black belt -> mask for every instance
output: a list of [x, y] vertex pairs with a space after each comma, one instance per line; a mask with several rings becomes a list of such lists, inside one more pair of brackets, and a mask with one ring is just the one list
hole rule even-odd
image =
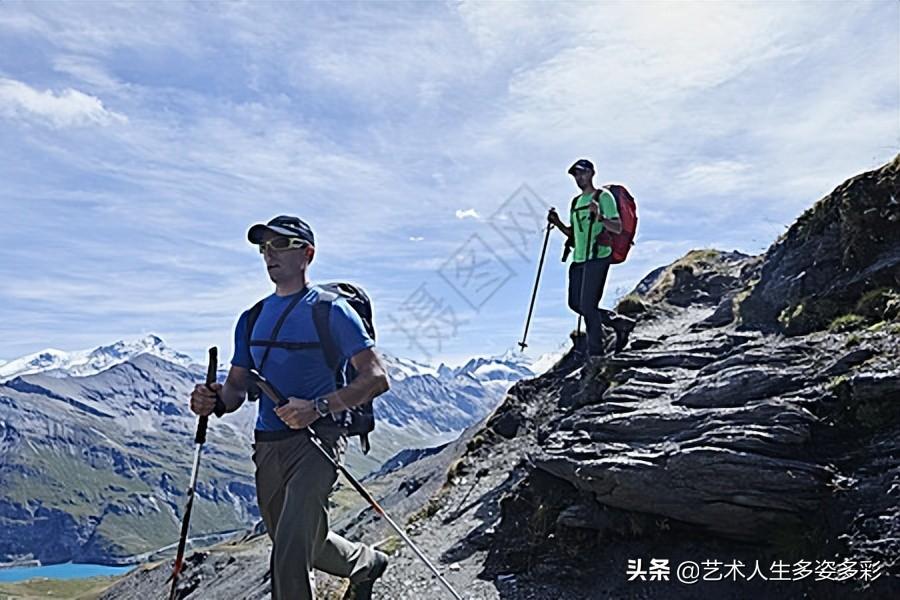
[[286, 429], [284, 430], [270, 431], [254, 430], [254, 440], [258, 442], [270, 442], [279, 441], [291, 438], [295, 436], [303, 433], [303, 429]]
[[[254, 440], [257, 442], [274, 442], [292, 438], [298, 435], [305, 433], [305, 429], [285, 429], [273, 431], [254, 430]], [[323, 423], [315, 426], [316, 431], [321, 431], [329, 435], [337, 433], [343, 433], [344, 429], [336, 423], [332, 425]]]

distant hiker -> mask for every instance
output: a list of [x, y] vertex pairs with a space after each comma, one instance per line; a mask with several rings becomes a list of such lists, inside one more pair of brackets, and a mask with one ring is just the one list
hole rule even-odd
[[328, 530], [328, 499], [337, 477], [336, 469], [315, 449], [303, 429], [312, 424], [330, 456], [341, 461], [346, 445], [344, 432], [335, 422], [336, 415], [386, 392], [389, 386], [385, 369], [358, 314], [341, 298], [333, 302], [330, 311], [330, 323], [335, 345], [356, 370], [356, 378], [336, 392], [334, 374], [323, 357], [312, 312], [321, 288], [311, 285], [306, 274], [315, 254], [314, 237], [309, 225], [297, 217], [279, 216], [264, 224], [253, 225], [248, 232], [248, 240], [259, 247], [270, 279], [275, 283], [275, 292], [264, 300], [250, 336], [246, 331], [250, 310], [243, 312], [234, 331], [235, 349], [225, 384], [197, 385], [191, 395], [191, 410], [200, 415], [209, 415], [218, 403], [229, 413], [238, 409], [247, 397], [249, 369], [255, 368], [291, 400], [279, 409], [265, 394], [260, 396], [253, 457], [256, 468], [256, 487], [258, 504], [273, 546], [270, 560], [273, 600], [310, 600], [315, 598], [314, 568], [352, 581], [345, 598], [370, 599], [373, 582], [382, 575], [388, 564], [388, 555], [360, 543], [351, 542]]
[[627, 343], [628, 336], [634, 325], [634, 320], [599, 307], [611, 262], [612, 247], [603, 244], [602, 233], [607, 230], [615, 235], [622, 231], [622, 223], [614, 196], [607, 188], [596, 189], [593, 184], [594, 165], [586, 159], [580, 159], [569, 168], [568, 173], [572, 175], [582, 193], [573, 199], [570, 210], [571, 226], [566, 226], [552, 207], [548, 213], [547, 222], [561, 230], [568, 239], [567, 244], [573, 245], [572, 260], [569, 269], [568, 294], [568, 306], [577, 313], [583, 316], [586, 324], [588, 356], [598, 356], [603, 354], [603, 323], [612, 328], [616, 335], [615, 351], [621, 351]]

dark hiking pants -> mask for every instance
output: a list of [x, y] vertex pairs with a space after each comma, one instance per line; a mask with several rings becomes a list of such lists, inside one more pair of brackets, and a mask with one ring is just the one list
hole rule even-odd
[[[315, 598], [314, 568], [336, 576], [358, 581], [366, 579], [373, 564], [375, 553], [369, 546], [349, 541], [329, 530], [328, 513], [328, 497], [337, 478], [336, 470], [311, 443], [305, 432], [275, 441], [262, 441], [258, 434], [253, 458], [256, 466], [256, 484], [258, 505], [273, 545], [270, 560], [273, 600], [311, 600]], [[341, 435], [327, 435], [323, 432], [321, 439], [325, 448], [334, 459], [341, 460], [347, 442]]]
[[599, 308], [610, 265], [610, 257], [604, 257], [577, 263], [571, 263], [569, 269], [568, 306], [574, 311], [584, 317], [586, 327], [588, 343], [588, 354], [593, 355], [599, 355], [603, 353], [603, 323], [612, 327], [612, 312]]

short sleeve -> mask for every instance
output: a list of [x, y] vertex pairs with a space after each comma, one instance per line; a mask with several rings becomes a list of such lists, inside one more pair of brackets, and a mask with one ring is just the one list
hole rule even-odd
[[368, 348], [374, 347], [375, 341], [369, 336], [359, 315], [344, 299], [340, 298], [333, 302], [330, 319], [331, 329], [334, 339], [343, 359], [349, 359], [359, 352]]
[[247, 342], [247, 336], [246, 331], [249, 311], [245, 311], [240, 317], [235, 328], [234, 339], [234, 353], [231, 361], [231, 365], [249, 369], [253, 367], [252, 360]]
[[599, 202], [602, 214], [607, 219], [616, 219], [620, 217], [615, 199], [609, 191], [604, 189], [599, 198]]

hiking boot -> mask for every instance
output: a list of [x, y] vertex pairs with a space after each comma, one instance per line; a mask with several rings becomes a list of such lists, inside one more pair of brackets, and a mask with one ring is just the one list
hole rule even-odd
[[615, 347], [615, 352], [619, 352], [623, 350], [627, 344], [629, 335], [636, 325], [636, 320], [625, 316], [617, 315], [611, 324], [616, 336]]
[[582, 382], [586, 382], [595, 379], [600, 373], [606, 363], [606, 357], [602, 355], [589, 355], [586, 359], [582, 368], [580, 379]]
[[376, 580], [382, 576], [388, 565], [389, 559], [387, 554], [376, 550], [374, 564], [369, 574], [367, 579], [357, 582], [351, 582], [347, 592], [343, 595], [343, 600], [371, 600], [373, 586]]
[[601, 355], [593, 355], [588, 357], [583, 366], [581, 372], [577, 390], [572, 395], [570, 401], [571, 406], [578, 407], [597, 403], [600, 399], [608, 386], [606, 379], [602, 376], [603, 370], [606, 363], [606, 357]]

